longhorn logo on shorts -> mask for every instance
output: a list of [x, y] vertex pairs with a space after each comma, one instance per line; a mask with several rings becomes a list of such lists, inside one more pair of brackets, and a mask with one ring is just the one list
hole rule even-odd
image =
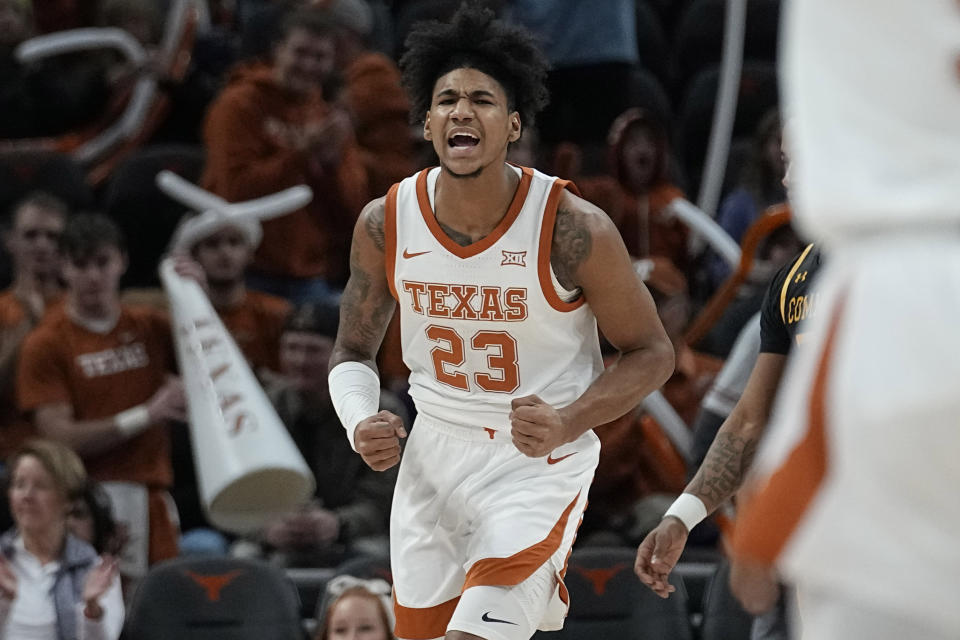
[[525, 267], [525, 257], [528, 251], [522, 251], [514, 252], [502, 250], [503, 259], [500, 266], [511, 265]]

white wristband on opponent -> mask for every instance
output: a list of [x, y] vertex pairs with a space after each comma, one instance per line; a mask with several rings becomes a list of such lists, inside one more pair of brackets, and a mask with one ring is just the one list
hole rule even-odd
[[665, 512], [664, 517], [671, 516], [678, 518], [684, 525], [689, 532], [708, 515], [704, 503], [695, 495], [688, 493], [682, 493]]
[[363, 420], [376, 414], [379, 410], [380, 384], [378, 375], [370, 368], [360, 362], [347, 361], [339, 364], [330, 371], [328, 378], [329, 393], [336, 412], [347, 433], [351, 447], [356, 451], [354, 436], [357, 425]]
[[141, 404], [117, 414], [114, 418], [114, 422], [118, 431], [124, 436], [129, 438], [139, 434], [150, 426], [150, 417], [148, 408], [145, 404]]

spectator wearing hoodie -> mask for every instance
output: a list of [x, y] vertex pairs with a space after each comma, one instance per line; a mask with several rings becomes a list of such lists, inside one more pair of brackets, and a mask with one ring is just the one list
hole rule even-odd
[[348, 114], [332, 106], [323, 96], [322, 81], [335, 64], [337, 26], [317, 10], [301, 9], [283, 19], [270, 63], [255, 61], [238, 67], [208, 112], [203, 131], [208, 156], [202, 186], [230, 201], [253, 199], [298, 184], [308, 184], [316, 195], [312, 203], [291, 214], [264, 222], [263, 235], [248, 281], [253, 287], [288, 298], [293, 302], [335, 297], [346, 275], [350, 237], [354, 222], [368, 195], [367, 179]]

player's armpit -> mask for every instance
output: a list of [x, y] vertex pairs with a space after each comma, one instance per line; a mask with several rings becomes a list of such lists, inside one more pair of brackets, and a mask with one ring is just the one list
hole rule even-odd
[[352, 360], [363, 362], [375, 369], [374, 361], [395, 307], [395, 301], [391, 295], [386, 276], [385, 263], [385, 235], [384, 231], [385, 199], [381, 197], [367, 205], [359, 217], [354, 229], [350, 257], [350, 276], [341, 300], [340, 321], [336, 342], [330, 364], [331, 369], [341, 362]]

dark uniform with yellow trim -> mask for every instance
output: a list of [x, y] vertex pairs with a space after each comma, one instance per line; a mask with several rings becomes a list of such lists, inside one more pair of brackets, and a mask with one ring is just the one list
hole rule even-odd
[[821, 251], [811, 243], [797, 258], [780, 269], [774, 277], [767, 291], [761, 310], [761, 352], [788, 355], [793, 345], [803, 342], [804, 332], [801, 330], [805, 320], [816, 314], [818, 294], [811, 291], [815, 275], [821, 264]]

